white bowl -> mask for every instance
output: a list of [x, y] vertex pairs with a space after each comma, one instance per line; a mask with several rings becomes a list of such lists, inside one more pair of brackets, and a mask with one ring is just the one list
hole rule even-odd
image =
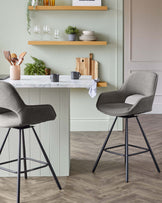
[[87, 36], [89, 35], [83, 35], [78, 38], [82, 41], [93, 41], [97, 40], [96, 36], [91, 35]]
[[86, 35], [94, 35], [95, 34], [94, 31], [83, 31], [83, 34]]

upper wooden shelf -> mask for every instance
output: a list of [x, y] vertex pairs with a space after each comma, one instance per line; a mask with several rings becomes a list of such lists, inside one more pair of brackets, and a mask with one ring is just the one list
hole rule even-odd
[[34, 6], [29, 6], [28, 9], [31, 10], [68, 10], [73, 11], [77, 10], [90, 11], [104, 11], [108, 10], [108, 7], [106, 6], [40, 6], [32, 7]]
[[107, 42], [105, 41], [28, 41], [28, 44], [31, 45], [107, 45]]

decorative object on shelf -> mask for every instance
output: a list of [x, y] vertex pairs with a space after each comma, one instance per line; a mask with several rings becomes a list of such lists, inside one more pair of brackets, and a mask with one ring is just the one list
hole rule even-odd
[[43, 4], [44, 6], [48, 6], [49, 4], [49, 0], [43, 0]]
[[91, 52], [89, 58], [76, 58], [76, 71], [81, 73], [81, 75], [92, 75], [92, 79], [93, 79], [97, 80], [98, 78], [98, 67], [99, 65], [98, 61], [94, 60], [93, 59], [93, 55]]
[[34, 7], [38, 6], [38, 0], [32, 0], [32, 6]]
[[78, 38], [82, 41], [96, 41], [97, 40], [97, 36], [96, 38], [94, 31], [83, 31], [83, 34]]
[[50, 0], [50, 6], [55, 6], [55, 0]]
[[79, 32], [79, 30], [75, 27], [71, 26], [67, 26], [69, 27], [65, 30], [66, 34], [68, 34], [69, 41], [76, 41], [76, 37]]
[[101, 0], [73, 0], [72, 3], [73, 6], [101, 6], [102, 3]]
[[49, 67], [46, 67], [45, 63], [41, 60], [31, 56], [31, 57], [34, 61], [34, 63], [29, 63], [25, 64], [26, 68], [25, 66], [24, 73], [26, 75], [45, 75], [46, 73], [45, 69]]
[[22, 63], [24, 59], [24, 57], [26, 54], [26, 52], [23, 52], [19, 55], [19, 59], [18, 59], [16, 54], [14, 53], [10, 54], [10, 51], [3, 51], [5, 57], [10, 64], [11, 65], [10, 68], [10, 79], [13, 80], [20, 80], [20, 66]]
[[38, 0], [38, 5], [41, 6], [43, 5], [43, 0]]

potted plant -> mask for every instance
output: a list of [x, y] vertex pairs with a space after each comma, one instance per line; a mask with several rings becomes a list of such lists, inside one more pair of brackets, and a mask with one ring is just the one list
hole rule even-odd
[[76, 37], [79, 32], [79, 31], [76, 27], [70, 26], [69, 25], [65, 31], [66, 34], [68, 34], [69, 41], [75, 41], [76, 39]]
[[25, 66], [24, 73], [26, 75], [45, 75], [50, 74], [50, 68], [46, 67], [45, 63], [41, 60], [31, 56], [31, 57], [34, 61], [34, 63], [29, 63], [25, 64], [26, 68]]

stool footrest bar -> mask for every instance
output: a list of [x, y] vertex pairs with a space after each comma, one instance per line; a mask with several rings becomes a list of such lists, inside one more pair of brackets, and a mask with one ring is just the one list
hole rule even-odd
[[[35, 162], [40, 164], [44, 164], [41, 166], [30, 169], [22, 171], [20, 171], [20, 173], [22, 173], [34, 171], [48, 166], [49, 164], [43, 161], [38, 160], [30, 158], [25, 158], [27, 159], [21, 158], [21, 160], [27, 160]], [[12, 160], [0, 163], [0, 167], [0, 169], [11, 173], [17, 174], [18, 172], [7, 168], [1, 166], [2, 165], [9, 164], [7, 163], [12, 163], [18, 161], [18, 159], [13, 159], [15, 160]]]
[[[104, 149], [104, 151], [109, 153], [121, 156], [125, 156], [125, 154], [123, 154], [116, 152], [110, 150], [116, 148], [117, 148], [125, 146], [125, 144], [122, 144], [118, 145], [110, 147]], [[149, 149], [142, 147], [130, 144], [127, 145], [130, 147], [131, 147], [144, 150], [145, 151], [141, 151], [136, 153], [128, 154], [128, 156], [133, 156], [148, 152], [151, 151]]]

